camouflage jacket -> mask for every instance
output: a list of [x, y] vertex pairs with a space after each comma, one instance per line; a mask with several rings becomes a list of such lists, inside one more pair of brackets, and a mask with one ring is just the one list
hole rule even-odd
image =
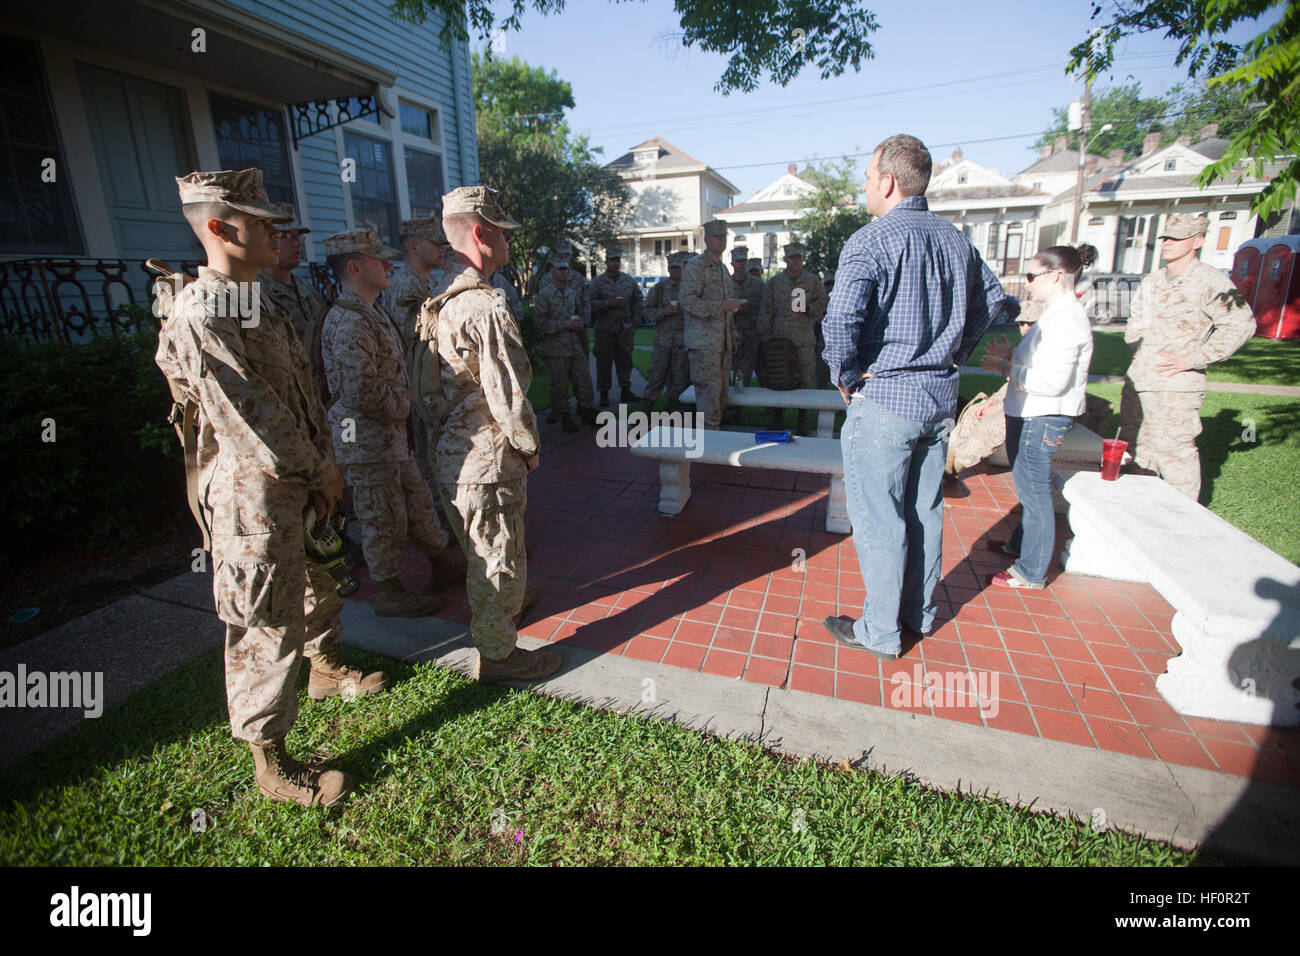
[[[670, 278], [663, 278], [651, 290], [645, 301], [645, 315], [653, 323], [655, 330], [655, 342], [669, 347], [680, 347], [685, 322], [681, 298], [681, 282], [674, 283]], [[666, 309], [674, 300], [677, 304], [677, 311], [669, 316], [664, 313]]]
[[804, 271], [793, 280], [786, 271], [781, 271], [764, 285], [759, 321], [759, 337], [765, 341], [771, 338], [788, 338], [797, 346], [815, 346], [815, 328], [826, 313], [828, 298], [821, 280], [811, 272]]
[[217, 560], [248, 563], [302, 559], [301, 517], [309, 491], [328, 488], [338, 477], [325, 413], [311, 386], [307, 358], [288, 318], [263, 293], [255, 325], [240, 307], [237, 287], [227, 275], [201, 267], [197, 278], [178, 295], [166, 327], [180, 366], [163, 370], [184, 380], [198, 399], [199, 497], [213, 535], [213, 555]]
[[[616, 332], [622, 329], [633, 328], [640, 323], [643, 298], [641, 288], [633, 278], [625, 273], [620, 273], [616, 279], [611, 279], [607, 273], [602, 273], [590, 282], [590, 306], [597, 332]], [[615, 306], [610, 304], [615, 297], [621, 297], [624, 301]]]
[[[433, 458], [436, 481], [448, 484], [488, 484], [516, 481], [527, 477], [527, 460], [540, 452], [540, 438], [536, 417], [526, 395], [534, 374], [522, 338], [503, 291], [472, 289], [450, 298], [439, 311], [435, 334], [443, 393], [448, 409]], [[461, 272], [486, 284], [486, 278], [471, 266]], [[434, 290], [435, 297], [450, 286], [449, 279]]]
[[[533, 319], [542, 335], [541, 349], [545, 355], [553, 357], [576, 356], [585, 354], [587, 350], [586, 331], [590, 321], [590, 306], [581, 290], [567, 283], [563, 292], [552, 283], [539, 292], [535, 301]], [[564, 324], [575, 314], [582, 320], [582, 328], [578, 330], [567, 329]]]
[[290, 283], [281, 283], [264, 269], [257, 278], [262, 287], [262, 294], [273, 302], [279, 311], [290, 318], [293, 328], [300, 341], [306, 345], [313, 327], [318, 327], [324, 316], [326, 309], [325, 302], [312, 283], [295, 274], [291, 274]]
[[386, 313], [345, 288], [325, 318], [322, 340], [322, 352], [332, 403], [328, 415], [339, 463], [346, 464], [401, 461], [410, 456], [406, 423], [411, 409], [404, 350], [396, 327]]
[[749, 332], [757, 332], [759, 325], [759, 316], [765, 284], [762, 279], [745, 273], [743, 280], [737, 280], [733, 273], [732, 280], [736, 297], [747, 300], [735, 315], [734, 320], [738, 331]]
[[[1132, 302], [1124, 336], [1134, 353], [1127, 375], [1139, 391], [1204, 392], [1206, 366], [1231, 356], [1253, 336], [1256, 327], [1252, 312], [1229, 278], [1213, 267], [1197, 259], [1179, 275], [1171, 278], [1164, 268], [1142, 280]], [[1183, 357], [1194, 368], [1169, 376], [1155, 370], [1164, 353]]]
[[404, 265], [393, 274], [389, 288], [380, 293], [379, 302], [396, 323], [400, 332], [405, 354], [414, 340], [416, 323], [423, 303], [432, 293], [431, 280], [409, 265]]
[[729, 350], [734, 340], [733, 319], [721, 309], [724, 301], [735, 296], [732, 277], [720, 260], [716, 262], [706, 253], [702, 253], [689, 261], [684, 267], [681, 285], [681, 303], [685, 310], [683, 339], [685, 348], [691, 349], [724, 347]]

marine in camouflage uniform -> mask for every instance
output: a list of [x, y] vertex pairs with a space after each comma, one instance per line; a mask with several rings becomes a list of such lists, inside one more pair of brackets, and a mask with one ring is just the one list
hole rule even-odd
[[729, 370], [736, 346], [732, 315], [739, 306], [731, 277], [721, 260], [727, 237], [726, 222], [713, 220], [704, 224], [706, 252], [691, 259], [684, 268], [681, 289], [681, 301], [685, 310], [684, 337], [698, 409], [703, 416], [704, 428], [715, 429], [719, 427], [727, 403]]
[[550, 375], [551, 413], [561, 417], [565, 431], [576, 432], [578, 428], [569, 411], [569, 388], [571, 383], [580, 417], [588, 425], [594, 424], [595, 416], [586, 330], [590, 320], [589, 307], [580, 289], [569, 283], [569, 260], [554, 253], [550, 259], [552, 281], [538, 292], [534, 306], [533, 319], [542, 336], [541, 349], [546, 360]]
[[503, 292], [517, 324], [522, 323], [523, 317], [523, 302], [518, 292], [502, 270], [498, 269], [492, 276], [491, 285]]
[[[453, 293], [442, 301], [431, 329], [422, 321], [418, 334], [429, 346], [419, 354], [422, 363], [436, 362], [436, 375], [417, 370], [419, 381], [438, 381], [441, 422], [434, 454], [434, 468], [445, 510], [469, 560], [467, 591], [471, 609], [470, 630], [478, 653], [474, 671], [476, 679], [538, 679], [555, 671], [563, 661], [555, 651], [528, 651], [517, 647], [517, 623], [537, 593], [528, 586], [524, 526], [528, 472], [540, 453], [540, 437], [535, 415], [527, 397], [533, 370], [518, 326], [502, 291], [491, 287], [484, 273], [508, 262], [509, 248], [504, 232], [520, 227], [498, 206], [495, 190], [481, 186], [460, 187], [444, 196], [444, 228], [456, 246], [460, 272], [435, 290], [435, 297]], [[484, 255], [480, 245], [490, 245], [490, 255]]]
[[757, 363], [758, 353], [759, 311], [761, 306], [764, 287], [764, 282], [748, 273], [748, 248], [742, 245], [733, 247], [731, 254], [735, 295], [742, 300], [742, 304], [734, 319], [739, 342], [733, 365], [734, 369], [739, 372], [742, 386], [748, 386]]
[[281, 312], [289, 317], [295, 333], [306, 351], [314, 382], [323, 404], [328, 402], [323, 367], [320, 362], [320, 330], [327, 308], [324, 300], [312, 282], [292, 272], [302, 261], [302, 235], [311, 231], [298, 220], [293, 204], [281, 202], [273, 205], [289, 218], [290, 222], [276, 228], [280, 238], [277, 265], [260, 273], [257, 280], [261, 283], [261, 291]]
[[1162, 256], [1169, 265], [1143, 279], [1133, 299], [1124, 337], [1134, 352], [1121, 397], [1121, 437], [1129, 442], [1137, 465], [1156, 471], [1165, 481], [1195, 501], [1199, 496], [1201, 476], [1195, 437], [1203, 430], [1199, 413], [1205, 394], [1205, 366], [1231, 356], [1255, 334], [1255, 320], [1240, 293], [1223, 273], [1197, 258], [1209, 224], [1204, 216], [1177, 214], [1169, 216], [1162, 234]]
[[669, 276], [655, 284], [645, 301], [644, 313], [654, 326], [653, 352], [644, 399], [647, 409], [656, 402], [666, 387], [672, 405], [676, 405], [682, 393], [690, 384], [690, 370], [684, 344], [684, 313], [681, 303], [681, 278], [683, 265], [692, 257], [686, 252], [675, 252], [668, 257]]
[[[336, 649], [341, 635], [342, 602], [329, 575], [305, 558], [303, 517], [310, 500], [337, 493], [339, 478], [325, 412], [312, 387], [307, 356], [288, 318], [267, 295], [259, 296], [257, 313], [243, 314], [236, 281], [213, 268], [200, 268], [198, 279], [179, 293], [161, 334], [158, 363], [170, 380], [183, 381], [197, 403], [198, 496], [211, 538], [215, 602], [218, 615], [226, 624], [225, 669], [228, 710], [233, 735], [252, 746], [259, 789], [273, 799], [330, 804], [342, 799], [354, 784], [344, 773], [300, 763], [289, 756], [283, 742], [297, 715], [297, 670], [304, 655], [312, 663], [308, 694], [315, 700], [338, 693], [365, 695], [386, 688], [383, 672], [366, 674], [346, 667]], [[284, 222], [292, 219], [268, 202], [257, 168], [238, 171], [196, 172], [177, 179], [181, 202], [211, 261], [215, 250], [254, 269], [258, 266], [255, 233], [242, 242], [212, 239], [204, 216], [240, 214], [257, 228], [265, 221]]]
[[326, 317], [322, 339], [323, 358], [333, 401], [328, 413], [336, 454], [353, 495], [353, 507], [362, 526], [362, 546], [369, 572], [377, 585], [376, 614], [415, 617], [430, 615], [441, 607], [441, 598], [408, 592], [399, 581], [408, 536], [433, 565], [434, 588], [446, 587], [464, 580], [459, 567], [445, 554], [450, 537], [437, 518], [431, 491], [418, 472], [408, 441], [411, 395], [406, 372], [406, 355], [396, 323], [373, 302], [389, 267], [383, 260], [398, 255], [379, 241], [373, 228], [334, 235], [324, 241], [328, 260], [339, 276], [342, 292]]
[[589, 283], [591, 310], [595, 323], [595, 351], [597, 370], [597, 388], [600, 393], [602, 406], [608, 406], [611, 383], [610, 367], [612, 362], [618, 374], [621, 401], [638, 401], [631, 388], [632, 356], [635, 329], [640, 323], [643, 297], [639, 284], [629, 276], [621, 273], [621, 249], [609, 246], [606, 253], [606, 271]]
[[775, 338], [789, 338], [796, 346], [800, 388], [816, 388], [817, 382], [814, 354], [817, 340], [816, 330], [825, 314], [828, 298], [820, 280], [815, 274], [802, 270], [804, 248], [795, 242], [784, 247], [787, 268], [767, 282], [764, 289], [759, 321], [760, 342], [765, 342]]

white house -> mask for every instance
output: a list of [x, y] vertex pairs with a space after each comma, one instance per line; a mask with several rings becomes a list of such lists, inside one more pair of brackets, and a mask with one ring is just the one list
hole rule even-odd
[[815, 192], [815, 186], [797, 173], [795, 164], [790, 164], [784, 174], [743, 202], [718, 212], [718, 218], [727, 222], [733, 236], [731, 245], [747, 245], [751, 257], [762, 258], [764, 270], [779, 266], [782, 260], [782, 248], [792, 240], [794, 225], [802, 216], [799, 206], [799, 198]]
[[606, 165], [620, 174], [635, 194], [630, 228], [616, 238], [623, 249], [623, 269], [633, 275], [667, 275], [667, 255], [677, 251], [696, 251], [703, 248], [703, 223], [717, 217], [722, 210], [730, 206], [739, 188], [707, 165], [695, 159], [661, 137], [653, 137]]

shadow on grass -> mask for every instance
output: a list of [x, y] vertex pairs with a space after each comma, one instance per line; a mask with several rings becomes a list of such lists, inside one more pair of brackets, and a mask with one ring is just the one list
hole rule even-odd
[[1202, 417], [1202, 434], [1196, 439], [1201, 461], [1202, 484], [1199, 500], [1203, 503], [1213, 500], [1214, 485], [1230, 455], [1247, 455], [1262, 446], [1280, 444], [1292, 440], [1300, 431], [1300, 402], [1290, 404], [1278, 403], [1256, 413], [1225, 408], [1219, 410], [1213, 417]]

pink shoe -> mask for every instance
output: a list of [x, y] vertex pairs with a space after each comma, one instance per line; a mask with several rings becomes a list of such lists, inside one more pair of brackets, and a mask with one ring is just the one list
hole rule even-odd
[[1026, 581], [1009, 569], [1009, 570], [996, 573], [990, 579], [990, 583], [994, 586], [1010, 588], [1040, 590], [1045, 588], [1045, 582], [1035, 584]]

